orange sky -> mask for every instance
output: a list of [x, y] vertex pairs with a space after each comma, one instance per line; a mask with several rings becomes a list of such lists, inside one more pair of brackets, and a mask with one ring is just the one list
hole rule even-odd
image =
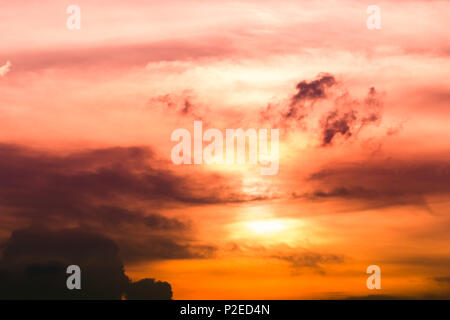
[[[0, 192], [0, 243], [7, 239], [12, 231], [39, 222], [54, 228], [86, 226], [113, 239], [118, 245], [128, 275], [135, 279], [150, 277], [170, 282], [175, 299], [246, 299], [349, 298], [376, 294], [399, 297], [449, 297], [450, 230], [450, 43], [449, 39], [450, 3], [446, 1], [381, 1], [381, 30], [368, 30], [366, 24], [368, 3], [361, 1], [139, 1], [76, 1], [81, 9], [81, 30], [66, 29], [68, 3], [59, 1], [0, 1], [0, 67], [5, 66], [0, 73], [0, 174], [7, 181], [31, 181], [19, 192], [12, 182]], [[202, 120], [205, 128], [280, 128], [280, 171], [275, 176], [261, 176], [257, 165], [174, 165], [170, 159], [172, 131], [179, 128], [193, 129], [193, 120]], [[366, 289], [366, 267], [379, 264], [382, 274], [382, 290]], [[51, 184], [42, 182], [50, 176], [64, 177], [52, 195], [41, 191]], [[158, 224], [150, 224], [145, 218], [158, 219]], [[325, 76], [334, 79], [329, 83], [322, 82]]]

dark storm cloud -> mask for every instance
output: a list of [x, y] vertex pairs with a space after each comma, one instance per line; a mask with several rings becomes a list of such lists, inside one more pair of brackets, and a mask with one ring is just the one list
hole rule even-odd
[[[306, 118], [316, 116], [320, 119], [318, 125], [318, 134], [321, 140], [319, 144], [323, 147], [332, 145], [338, 136], [347, 139], [353, 136], [357, 136], [366, 126], [376, 124], [381, 121], [381, 116], [382, 102], [381, 97], [374, 87], [371, 87], [366, 97], [362, 101], [358, 100], [352, 99], [346, 90], [333, 100], [331, 93], [335, 93], [338, 91], [332, 87], [341, 88], [333, 75], [326, 73], [320, 73], [315, 80], [309, 81], [304, 80], [298, 83], [296, 87], [298, 91], [291, 97], [287, 103], [271, 103], [259, 113], [260, 119], [263, 123], [269, 123], [273, 126], [281, 129], [285, 133], [294, 128], [301, 128], [306, 131], [308, 125]], [[321, 104], [320, 107], [314, 107], [315, 104], [324, 99], [327, 103]], [[333, 106], [330, 111], [330, 105]]]
[[322, 144], [323, 146], [331, 144], [334, 137], [338, 134], [348, 137], [352, 135], [351, 128], [353, 125], [353, 123], [357, 118], [354, 112], [348, 112], [340, 114], [336, 110], [329, 113], [325, 118], [322, 124], [323, 132], [323, 137]]
[[96, 221], [100, 221], [103, 226], [120, 226], [128, 224], [131, 225], [139, 225], [153, 230], [170, 231], [181, 231], [185, 230], [189, 227], [186, 223], [174, 218], [168, 218], [158, 214], [154, 213], [147, 214], [143, 212], [130, 210], [116, 206], [100, 206], [96, 207], [92, 207], [88, 209], [90, 213], [90, 217]]
[[321, 99], [326, 97], [326, 89], [336, 84], [336, 81], [333, 75], [326, 73], [320, 73], [317, 78], [317, 79], [309, 82], [305, 81], [302, 81], [297, 84], [296, 87], [298, 91], [291, 99], [291, 104], [296, 104], [299, 102], [306, 100], [314, 100]]
[[[220, 185], [223, 181], [217, 176], [213, 181], [220, 183], [216, 186], [210, 182], [206, 188], [209, 177], [178, 175], [169, 170], [159, 168], [160, 163], [150, 149], [138, 147], [124, 148], [111, 148], [85, 151], [62, 156], [11, 145], [0, 144], [0, 204], [2, 208], [2, 224], [15, 221], [14, 225], [44, 224], [51, 227], [74, 226], [87, 227], [113, 237], [124, 250], [123, 256], [127, 261], [149, 259], [153, 260], [162, 259], [200, 258], [213, 255], [214, 248], [206, 245], [197, 245], [190, 240], [192, 236], [188, 221], [166, 217], [153, 211], [169, 204], [173, 205], [202, 204], [233, 201], [246, 201], [237, 195], [225, 193], [228, 189]], [[131, 206], [138, 201], [147, 209], [136, 209]]]
[[182, 234], [157, 235], [153, 234], [136, 236], [130, 231], [123, 235], [123, 237], [117, 235], [117, 240], [120, 246], [124, 261], [129, 262], [140, 262], [160, 260], [183, 259], [201, 259], [213, 257], [216, 251], [216, 247], [209, 245], [204, 245], [189, 243], [188, 235]]
[[170, 284], [166, 282], [156, 281], [153, 279], [145, 279], [132, 283], [126, 291], [125, 296], [128, 300], [159, 300], [164, 299], [168, 300], [172, 298], [172, 292]]
[[369, 190], [359, 186], [349, 188], [343, 187], [338, 187], [333, 189], [329, 191], [317, 190], [313, 192], [309, 193], [299, 194], [293, 193], [293, 198], [302, 198], [314, 200], [314, 199], [318, 199], [335, 198], [335, 197], [340, 198], [353, 199], [351, 198], [365, 199], [375, 197], [379, 195], [377, 191]]
[[390, 160], [377, 162], [337, 164], [332, 168], [324, 169], [312, 174], [308, 179], [309, 183], [320, 185], [313, 191], [299, 194], [294, 193], [292, 197], [310, 199], [323, 199], [332, 198], [352, 200], [361, 200], [369, 206], [382, 206], [400, 204], [426, 205], [425, 196], [430, 194], [441, 195], [450, 193], [450, 161], [443, 160], [427, 160], [411, 162]]
[[287, 105], [283, 103], [275, 104], [269, 104], [265, 109], [260, 112], [260, 117], [263, 122], [271, 122], [275, 127], [286, 129], [293, 125], [301, 125], [301, 121], [308, 116], [308, 111], [305, 106], [307, 102], [311, 107], [316, 101], [327, 98], [327, 90], [332, 87], [337, 83], [333, 75], [326, 73], [319, 73], [315, 80], [309, 81], [304, 80], [296, 84], [297, 91], [289, 100]]
[[357, 135], [365, 126], [377, 123], [381, 118], [381, 114], [382, 102], [374, 87], [371, 87], [367, 96], [362, 104], [356, 103], [353, 101], [341, 101], [341, 99], [337, 99], [336, 103], [337, 105], [335, 109], [324, 115], [321, 121], [322, 141], [322, 146], [327, 146], [331, 145], [335, 137], [339, 135], [346, 139], [354, 135]]
[[[309, 181], [320, 181], [325, 182], [330, 186], [336, 183], [340, 185], [347, 185], [346, 188], [353, 187], [353, 194], [363, 194], [376, 195], [376, 192], [383, 190], [397, 190], [400, 194], [401, 192], [426, 193], [445, 193], [450, 191], [450, 161], [448, 161], [444, 160], [402, 161], [391, 160], [376, 162], [371, 162], [351, 163], [336, 165], [334, 168], [321, 170], [314, 173], [310, 176]], [[340, 194], [345, 196], [347, 190], [344, 189]]]
[[312, 106], [315, 101], [326, 98], [326, 90], [336, 84], [334, 76], [327, 73], [320, 73], [317, 77], [317, 79], [309, 82], [305, 81], [306, 80], [300, 82], [296, 85], [297, 93], [291, 97], [290, 104], [288, 110], [282, 114], [283, 121], [289, 121], [290, 119], [301, 120], [307, 116], [305, 108], [305, 102], [310, 102]]
[[[64, 156], [59, 156], [15, 146], [0, 144], [0, 178], [2, 182], [0, 189], [0, 200], [3, 205], [16, 206], [25, 211], [34, 211], [38, 208], [47, 210], [47, 214], [64, 209], [75, 211], [79, 214], [80, 204], [90, 203], [92, 199], [109, 200], [115, 200], [121, 197], [129, 197], [137, 200], [152, 201], [155, 205], [168, 201], [190, 204], [203, 204], [247, 201], [240, 194], [225, 186], [228, 181], [219, 175], [180, 175], [166, 169], [159, 168], [159, 161], [149, 149], [136, 147], [126, 148], [114, 148], [94, 150], [71, 154]], [[66, 208], [69, 203], [73, 205]]]
[[[152, 279], [145, 279], [133, 284], [126, 275], [119, 254], [119, 249], [113, 241], [101, 235], [80, 228], [55, 230], [34, 226], [27, 229], [14, 231], [4, 246], [3, 255], [0, 261], [0, 298], [5, 299], [119, 299], [128, 291], [135, 291], [134, 287], [140, 283], [146, 284], [138, 291], [137, 296], [143, 299], [171, 299], [172, 293], [170, 284], [166, 283], [156, 282]], [[69, 265], [78, 265], [81, 270], [81, 290], [69, 290], [66, 285], [66, 281], [69, 276], [66, 272]]]
[[309, 115], [305, 107], [305, 103], [309, 103], [313, 106], [315, 102], [319, 100], [327, 97], [326, 92], [328, 89], [336, 84], [335, 76], [325, 73], [319, 73], [316, 79], [309, 82], [304, 80], [296, 84], [297, 93], [291, 97], [287, 107], [280, 105], [269, 104], [260, 114], [261, 118], [265, 121], [275, 122], [276, 126], [283, 128], [289, 127], [291, 122], [296, 123], [301, 121]]
[[[45, 299], [70, 298], [119, 299], [129, 284], [129, 280], [124, 271], [123, 266], [118, 255], [118, 249], [114, 242], [101, 236], [79, 229], [55, 231], [37, 228], [14, 231], [5, 245], [2, 259], [0, 263], [0, 275], [1, 279], [0, 294], [4, 299], [34, 299], [38, 298]], [[66, 267], [74, 264], [80, 266], [82, 273], [82, 290], [68, 290], [66, 286]]]
[[122, 251], [122, 258], [127, 262], [138, 262], [171, 259], [187, 259], [194, 258], [199, 259], [213, 256], [215, 251], [213, 246], [194, 244], [190, 243], [191, 232], [189, 223], [178, 219], [165, 217], [159, 214], [154, 213], [146, 214], [140, 211], [134, 211], [116, 206], [102, 206], [98, 207], [85, 208], [85, 213], [83, 218], [78, 220], [82, 226], [93, 228], [106, 232], [118, 242]]

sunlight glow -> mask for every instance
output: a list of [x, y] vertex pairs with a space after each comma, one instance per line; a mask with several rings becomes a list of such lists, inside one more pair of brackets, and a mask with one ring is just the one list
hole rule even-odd
[[229, 239], [238, 242], [243, 241], [248, 244], [249, 243], [256, 242], [261, 245], [275, 245], [281, 243], [294, 246], [300, 243], [305, 235], [304, 231], [305, 225], [303, 222], [298, 219], [284, 218], [270, 218], [272, 217], [262, 218], [260, 217], [256, 219], [249, 219], [245, 221], [228, 225], [228, 229], [230, 230]]
[[286, 225], [281, 221], [277, 220], [263, 220], [259, 221], [255, 221], [247, 222], [246, 225], [249, 229], [255, 233], [259, 234], [272, 233], [278, 232], [284, 229], [286, 229]]

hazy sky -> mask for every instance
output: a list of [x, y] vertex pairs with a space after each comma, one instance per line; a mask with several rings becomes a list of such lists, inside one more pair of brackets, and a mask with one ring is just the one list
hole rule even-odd
[[[381, 29], [369, 30], [366, 25], [368, 1], [110, 1], [0, 1], [0, 182], [0, 242], [6, 241], [14, 230], [36, 225], [57, 229], [84, 227], [115, 240], [127, 272], [134, 280], [149, 277], [170, 282], [175, 299], [220, 298], [250, 299], [343, 298], [377, 294], [406, 297], [449, 297], [450, 259], [450, 38], [449, 33], [450, 3], [446, 1], [377, 1], [381, 11]], [[255, 165], [174, 165], [171, 161], [171, 133], [178, 128], [193, 129], [193, 120], [202, 120], [204, 128], [280, 128], [280, 161], [278, 175], [262, 176]], [[382, 290], [366, 289], [366, 267], [379, 264], [382, 274]], [[66, 7], [74, 3], [81, 8], [81, 30], [68, 30]]]

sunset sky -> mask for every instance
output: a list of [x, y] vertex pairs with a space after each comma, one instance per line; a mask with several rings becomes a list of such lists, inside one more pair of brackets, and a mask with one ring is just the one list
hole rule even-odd
[[[50, 230], [64, 234], [70, 229], [86, 230], [115, 241], [127, 275], [134, 281], [149, 277], [170, 283], [174, 299], [342, 299], [377, 295], [394, 298], [450, 298], [450, 1], [290, 1], [261, 0], [91, 1], [0, 1], [0, 248], [11, 248], [13, 230]], [[202, 120], [204, 128], [280, 129], [278, 174], [265, 176], [260, 174], [260, 166], [247, 164], [201, 165], [175, 165], [171, 159], [171, 133], [178, 128], [193, 130], [194, 120]], [[368, 290], [366, 268], [371, 265], [380, 265], [382, 290]], [[81, 8], [81, 29], [71, 31], [66, 26], [68, 5], [75, 4]], [[368, 30], [366, 7], [375, 4], [381, 8], [381, 29]]]

